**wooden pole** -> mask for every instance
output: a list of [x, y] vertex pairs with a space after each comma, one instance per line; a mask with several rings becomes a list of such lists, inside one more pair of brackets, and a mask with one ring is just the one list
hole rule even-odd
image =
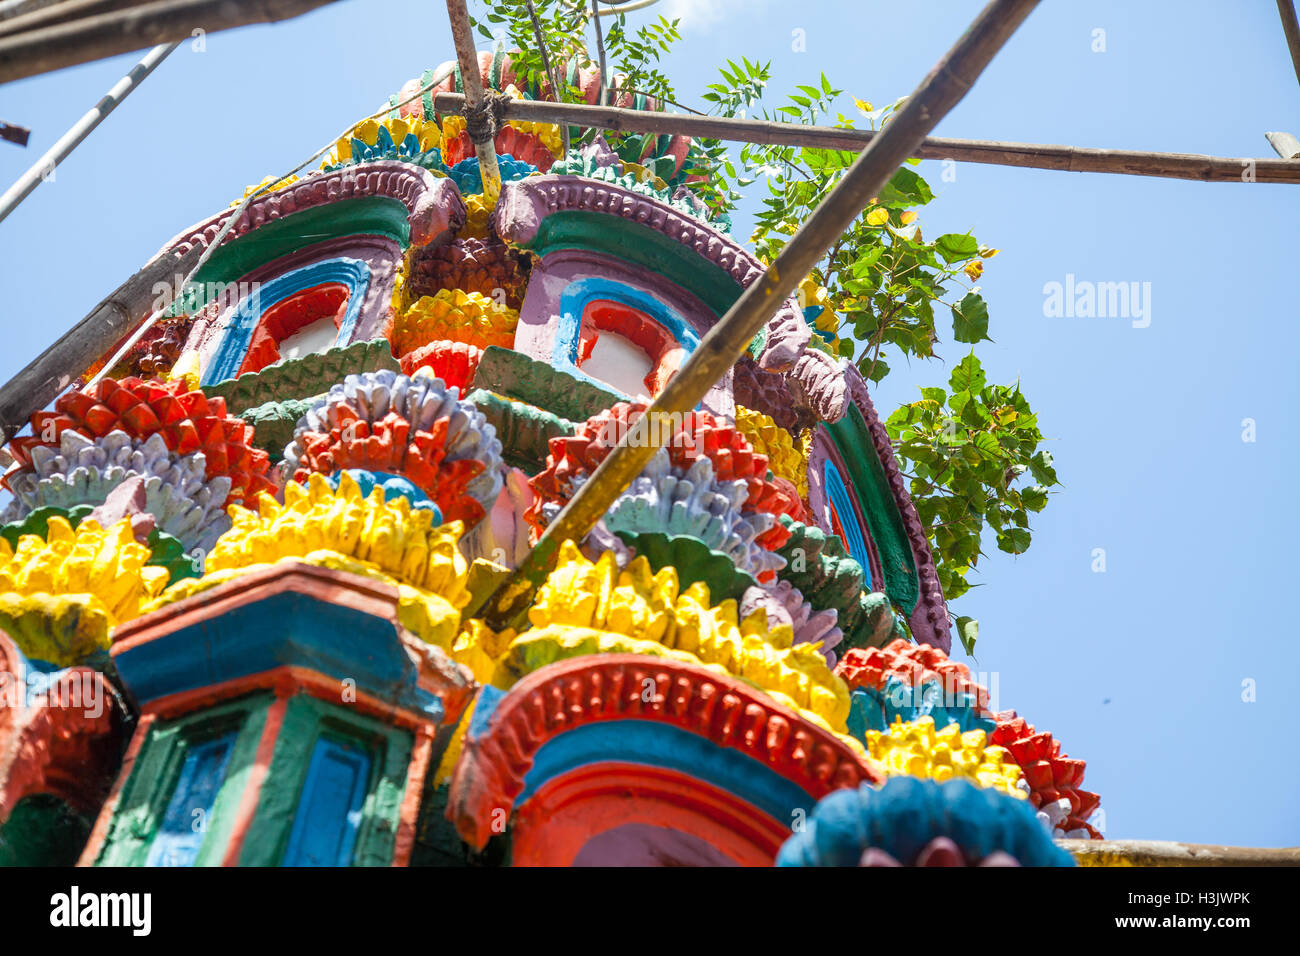
[[960, 101], [999, 49], [1036, 5], [1038, 0], [993, 0], [844, 174], [834, 188], [812, 212], [761, 278], [749, 285], [719, 322], [713, 326], [669, 383], [551, 523], [521, 565], [487, 601], [485, 620], [496, 631], [508, 626], [527, 606], [537, 586], [543, 581], [562, 541], [582, 539], [650, 460], [657, 448], [671, 441], [684, 415], [695, 408], [709, 389], [735, 364], [754, 336], [831, 245], [848, 228], [930, 130]]
[[0, 21], [0, 36], [21, 33], [33, 29], [71, 21], [90, 16], [143, 5], [153, 0], [62, 0], [52, 6], [46, 6]]
[[25, 15], [33, 11], [59, 3], [64, 0], [0, 0], [0, 21], [4, 21], [18, 16]]
[[1278, 9], [1291, 58], [1298, 82], [1300, 80], [1300, 28], [1293, 0], [1276, 0]]
[[[482, 109], [485, 99], [477, 55], [465, 0], [446, 0], [449, 18], [464, 90], [464, 113]], [[476, 134], [475, 129], [470, 129], [471, 137], [477, 154], [484, 194], [494, 201], [500, 192], [501, 183], [493, 137], [489, 135]]]
[[[1202, 181], [1244, 182], [1243, 173], [1253, 165], [1256, 182], [1300, 183], [1300, 162], [1259, 158], [1228, 158], [1205, 155], [1087, 148], [1056, 145], [928, 137], [910, 151], [913, 157], [1016, 167], [1082, 172], [1099, 172]], [[762, 120], [738, 119], [599, 106], [511, 99], [502, 106], [505, 118], [624, 131], [663, 133], [763, 144], [802, 146], [859, 152], [880, 133]], [[435, 96], [435, 109], [441, 113], [463, 112], [463, 98], [456, 94], [440, 93]]]
[[[102, 357], [120, 340], [129, 334], [158, 307], [165, 308], [180, 290], [177, 279], [185, 276], [197, 265], [205, 250], [204, 246], [197, 243], [180, 257], [169, 251], [158, 255], [101, 302], [86, 316], [0, 389], [0, 443], [9, 441], [28, 421], [32, 413], [44, 407], [71, 385], [82, 372]], [[166, 285], [168, 291], [160, 296], [157, 286]]]
[[236, 3], [229, 0], [156, 0], [149, 3], [31, 30], [0, 38], [0, 83], [22, 78], [167, 42], [188, 39], [196, 28], [211, 32], [255, 23], [274, 22], [295, 17], [336, 0], [263, 0], [257, 3]]
[[1079, 864], [1085, 866], [1194, 867], [1300, 866], [1300, 848], [1254, 848], [1138, 840], [1087, 840], [1065, 839], [1056, 842], [1071, 853]]
[[86, 113], [34, 164], [0, 198], [0, 223], [40, 184], [51, 175], [56, 167], [172, 52], [179, 46], [179, 40], [154, 47]]

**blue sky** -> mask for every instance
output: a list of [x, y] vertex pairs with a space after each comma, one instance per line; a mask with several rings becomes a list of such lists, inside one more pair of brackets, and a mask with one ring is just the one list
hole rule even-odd
[[[989, 547], [974, 589], [954, 609], [982, 621], [974, 669], [995, 675], [999, 705], [1016, 709], [1088, 764], [1086, 786], [1101, 793], [1108, 836], [1267, 846], [1300, 844], [1300, 766], [1285, 730], [1295, 718], [1286, 683], [1297, 662], [1290, 615], [1297, 457], [1296, 386], [1295, 243], [1300, 186], [1216, 184], [959, 165], [948, 183], [936, 161], [920, 167], [938, 196], [921, 217], [926, 235], [968, 231], [1000, 250], [981, 282], [993, 321], [980, 353], [992, 381], [1020, 381], [1048, 436], [1064, 488], [1035, 522], [1033, 547], [1017, 559]], [[223, 207], [264, 176], [290, 169], [423, 70], [451, 57], [452, 47], [441, 3], [348, 0], [284, 24], [212, 34], [201, 53], [184, 45], [0, 227], [0, 291], [4, 292], [0, 376], [5, 381], [183, 228]], [[1166, 2], [1044, 3], [1027, 21], [936, 135], [1271, 158], [1264, 130], [1300, 131], [1300, 94], [1273, 3]], [[682, 14], [684, 38], [665, 65], [684, 103], [694, 105], [724, 57], [772, 60], [776, 96], [825, 72], [836, 86], [879, 105], [908, 93], [979, 11], [980, 2], [663, 0], [658, 10]], [[0, 179], [11, 183], [139, 57], [134, 54], [0, 86], [0, 118], [34, 129], [27, 150], [0, 142]], [[1123, 318], [1051, 318], [1044, 315], [1045, 284], [1075, 281], [1150, 283], [1150, 325], [1139, 329]], [[943, 383], [963, 350], [946, 341], [941, 362], [896, 366], [876, 397], [883, 412], [916, 397], [915, 386]], [[806, 52], [792, 50], [795, 29], [805, 30]], [[1093, 571], [1096, 548], [1105, 549], [1105, 573]], [[1255, 422], [1255, 442], [1242, 441], [1246, 418]], [[1105, 30], [1105, 52], [1093, 52], [1096, 29]]]

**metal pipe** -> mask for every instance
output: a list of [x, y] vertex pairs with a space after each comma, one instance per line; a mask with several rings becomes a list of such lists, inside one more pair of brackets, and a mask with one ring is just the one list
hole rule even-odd
[[172, 52], [179, 46], [180, 40], [154, 47], [85, 114], [31, 167], [0, 198], [0, 223], [43, 181], [50, 176], [58, 165]]

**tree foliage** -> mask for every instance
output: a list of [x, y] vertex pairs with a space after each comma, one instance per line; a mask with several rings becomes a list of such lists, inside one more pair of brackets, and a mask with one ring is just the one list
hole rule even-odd
[[[895, 410], [885, 421], [921, 519], [926, 526], [944, 594], [951, 602], [964, 594], [989, 538], [1005, 553], [1023, 554], [1031, 544], [1030, 512], [1040, 512], [1059, 483], [1034, 412], [1017, 385], [990, 385], [973, 347], [989, 339], [989, 309], [977, 286], [987, 261], [998, 253], [966, 232], [923, 238], [919, 211], [935, 199], [915, 160], [902, 167], [819, 262], [810, 278], [827, 292], [818, 301], [843, 317], [832, 347], [876, 384], [891, 373], [891, 362], [933, 361], [944, 337], [969, 348], [953, 368], [945, 386], [922, 387], [920, 399]], [[856, 156], [853, 152], [802, 147], [746, 144], [735, 153], [726, 143], [706, 139], [695, 142], [688, 171], [707, 178], [689, 184], [706, 203], [721, 212], [731, 212], [753, 186], [761, 192], [751, 241], [760, 258], [773, 261], [813, 208], [827, 196]], [[700, 97], [710, 114], [852, 128], [861, 121], [874, 130], [886, 124], [902, 100], [879, 109], [852, 97], [857, 117], [848, 117], [836, 107], [845, 94], [821, 74], [815, 83], [801, 86], [770, 110], [764, 101], [771, 66], [744, 58], [727, 61]], [[633, 31], [623, 15], [602, 19], [611, 73], [620, 74], [619, 88], [643, 92], [675, 105], [676, 92], [658, 64], [679, 37], [676, 22], [661, 18]], [[590, 5], [576, 0], [534, 0], [552, 59], [589, 61]], [[501, 41], [521, 50], [523, 69], [538, 78], [543, 75], [532, 22], [523, 0], [488, 0], [485, 21], [507, 30]], [[972, 651], [979, 623], [959, 616], [956, 628], [968, 652]], [[629, 145], [628, 138], [606, 134], [616, 147]], [[492, 37], [492, 28], [479, 24], [480, 33]]]

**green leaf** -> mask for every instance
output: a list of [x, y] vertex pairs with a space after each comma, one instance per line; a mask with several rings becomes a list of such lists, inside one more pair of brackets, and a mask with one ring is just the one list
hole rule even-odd
[[1012, 527], [998, 534], [997, 541], [999, 549], [1007, 553], [1020, 554], [1028, 549], [1031, 539], [1031, 534], [1026, 528]]
[[1044, 450], [1037, 453], [1030, 460], [1030, 470], [1035, 480], [1041, 484], [1049, 486], [1058, 484], [1057, 474], [1053, 466], [1054, 459], [1050, 452]]
[[966, 294], [958, 305], [952, 307], [954, 338], [960, 342], [973, 344], [989, 338], [987, 334], [989, 317], [986, 303], [979, 294], [972, 292]]
[[935, 245], [940, 255], [949, 263], [966, 260], [976, 257], [978, 253], [978, 242], [973, 236], [960, 234], [944, 234], [935, 241]]
[[1021, 500], [1026, 508], [1035, 512], [1041, 512], [1046, 505], [1048, 500], [1048, 489], [1042, 485], [1034, 485], [1024, 489], [1020, 493]]
[[925, 180], [911, 169], [899, 168], [877, 197], [881, 205], [900, 206], [924, 205], [933, 199], [933, 194]]
[[950, 386], [954, 392], [979, 392], [985, 387], [986, 377], [979, 360], [972, 351], [955, 368], [950, 378]]

